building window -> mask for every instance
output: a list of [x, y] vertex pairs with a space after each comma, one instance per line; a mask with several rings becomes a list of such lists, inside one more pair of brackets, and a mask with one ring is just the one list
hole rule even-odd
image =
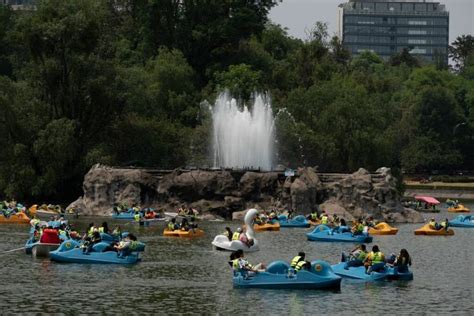
[[427, 21], [425, 20], [409, 20], [408, 23], [410, 25], [428, 25]]

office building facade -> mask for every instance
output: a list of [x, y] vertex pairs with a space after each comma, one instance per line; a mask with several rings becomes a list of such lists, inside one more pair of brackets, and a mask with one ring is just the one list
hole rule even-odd
[[385, 60], [407, 48], [411, 54], [421, 57], [430, 62], [440, 61], [448, 62], [449, 32], [449, 13], [442, 3], [428, 0], [348, 0], [350, 1], [339, 5], [338, 20], [339, 35], [345, 47], [355, 56], [364, 51], [371, 51], [377, 53]]

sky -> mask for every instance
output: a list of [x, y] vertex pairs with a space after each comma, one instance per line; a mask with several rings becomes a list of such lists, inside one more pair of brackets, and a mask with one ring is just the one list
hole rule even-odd
[[[278, 6], [272, 9], [270, 13], [270, 19], [274, 22], [288, 28], [288, 33], [296, 38], [306, 39], [306, 34], [305, 30], [310, 29], [316, 21], [328, 22], [328, 30], [330, 35], [336, 34], [337, 30], [337, 8], [339, 4], [348, 1], [340, 0], [283, 0]], [[474, 0], [440, 0], [440, 2], [446, 5], [448, 11], [450, 11], [450, 42], [454, 41], [456, 37], [462, 34], [469, 34], [474, 35]]]

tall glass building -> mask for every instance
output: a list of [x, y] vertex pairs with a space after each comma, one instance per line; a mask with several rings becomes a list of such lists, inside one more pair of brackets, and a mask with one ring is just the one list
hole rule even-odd
[[448, 59], [449, 31], [449, 13], [444, 6], [439, 2], [427, 0], [349, 0], [349, 2], [339, 5], [338, 24], [340, 37], [344, 46], [355, 56], [364, 51], [373, 51], [385, 59], [407, 48], [411, 54], [420, 56], [429, 61], [443, 61], [447, 63]]

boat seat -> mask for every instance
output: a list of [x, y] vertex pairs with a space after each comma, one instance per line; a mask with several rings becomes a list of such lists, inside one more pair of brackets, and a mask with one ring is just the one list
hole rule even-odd
[[268, 265], [267, 270], [268, 273], [277, 274], [287, 274], [288, 270], [290, 269], [290, 265], [287, 262], [283, 261], [275, 261], [271, 263]]

